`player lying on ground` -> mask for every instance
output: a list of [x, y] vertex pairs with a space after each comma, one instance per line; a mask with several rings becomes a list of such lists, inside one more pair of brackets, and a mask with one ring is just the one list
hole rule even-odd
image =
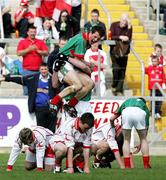
[[[50, 130], [39, 126], [35, 126], [32, 130], [28, 128], [23, 128], [18, 134], [15, 140], [13, 148], [12, 148], [8, 162], [7, 171], [12, 171], [14, 163], [15, 163], [21, 151], [23, 144], [26, 145], [30, 146], [29, 147], [26, 151], [26, 157], [25, 166], [26, 170], [32, 170], [37, 167], [37, 171], [43, 171], [44, 168], [50, 171], [53, 170], [55, 158], [54, 153], [52, 153], [50, 148], [48, 145], [49, 140], [50, 140], [53, 135], [53, 134]], [[44, 167], [43, 166], [44, 163]]]
[[79, 117], [74, 120], [70, 121], [66, 121], [64, 134], [62, 135], [55, 134], [51, 140], [49, 142], [52, 149], [55, 153], [56, 158], [55, 167], [55, 172], [61, 172], [62, 159], [67, 156], [68, 163], [67, 166], [66, 173], [74, 173], [73, 161], [73, 157], [77, 154], [79, 153], [83, 153], [84, 162], [84, 166], [83, 169], [84, 173], [88, 173], [90, 172], [89, 167], [89, 158], [90, 154], [91, 142], [92, 128], [94, 124], [94, 116], [90, 113], [84, 113], [79, 119]]
[[77, 116], [77, 112], [76, 111], [73, 107], [77, 104], [79, 100], [87, 94], [93, 88], [94, 84], [90, 77], [92, 64], [91, 63], [87, 63], [83, 60], [86, 49], [90, 47], [88, 45], [98, 41], [103, 37], [103, 29], [100, 28], [102, 27], [95, 26], [89, 34], [81, 33], [75, 36], [68, 41], [64, 47], [60, 49], [59, 54], [56, 61], [55, 62], [53, 67], [54, 71], [56, 71], [59, 81], [67, 83], [69, 86], [64, 89], [56, 96], [52, 99], [50, 103], [51, 103], [50, 108], [55, 110], [56, 112], [58, 108], [58, 106], [64, 97], [72, 93], [76, 92], [75, 96], [69, 100], [68, 104], [64, 105], [65, 110], [75, 117]]

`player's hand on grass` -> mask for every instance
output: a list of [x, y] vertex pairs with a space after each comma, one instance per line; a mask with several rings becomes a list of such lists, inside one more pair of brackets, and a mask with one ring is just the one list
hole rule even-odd
[[89, 174], [90, 172], [90, 171], [89, 167], [84, 167], [84, 173]]
[[74, 173], [74, 169], [71, 167], [69, 168], [67, 168], [65, 172], [66, 173], [73, 174]]

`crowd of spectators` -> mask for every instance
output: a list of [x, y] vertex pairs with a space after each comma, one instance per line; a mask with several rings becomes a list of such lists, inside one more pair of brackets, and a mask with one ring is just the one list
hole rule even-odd
[[[43, 62], [48, 63], [49, 72], [52, 73], [52, 67], [54, 59], [58, 53], [62, 43], [63, 45], [68, 40], [80, 32], [80, 25], [82, 1], [80, 0], [72, 0], [70, 5], [63, 2], [64, 8], [57, 5], [56, 0], [49, 1], [45, 0], [34, 1], [30, 0], [19, 0], [19, 7], [14, 14], [13, 23], [10, 12], [11, 10], [10, 1], [6, 0], [1, 2], [2, 13], [5, 38], [12, 38], [11, 33], [16, 32], [15, 34], [21, 39], [18, 44], [17, 49], [17, 55], [23, 57], [22, 64], [22, 75], [26, 75], [38, 73], [40, 65]], [[116, 96], [122, 96], [124, 92], [124, 83], [125, 75], [128, 59], [128, 55], [130, 51], [130, 43], [132, 39], [132, 26], [130, 22], [130, 19], [127, 14], [122, 14], [120, 21], [112, 23], [110, 28], [111, 36], [110, 38], [116, 42], [116, 45], [110, 47], [110, 54], [112, 65], [113, 82], [112, 83], [112, 93]], [[102, 97], [105, 93], [106, 88], [105, 83], [105, 76], [104, 71], [106, 64], [106, 55], [102, 48], [101, 43], [94, 43], [92, 46], [87, 48], [86, 61], [94, 64], [92, 78], [96, 84], [97, 88], [98, 76], [98, 54], [100, 54], [101, 60], [100, 68], [101, 72], [100, 77], [101, 81], [100, 86]], [[85, 36], [91, 31], [94, 26], [100, 26], [104, 31], [105, 35], [103, 36], [103, 40], [107, 39], [106, 25], [98, 19], [100, 14], [98, 9], [93, 9], [91, 12], [91, 20], [85, 23], [83, 31]], [[149, 59], [149, 66], [152, 65], [151, 58], [158, 56], [160, 66], [161, 65], [165, 65], [164, 58], [161, 53], [162, 49], [161, 45], [157, 44], [154, 51]], [[35, 8], [35, 13], [30, 10], [29, 5], [34, 2]], [[59, 43], [55, 47], [51, 46], [52, 39]], [[24, 88], [24, 95], [27, 95], [27, 90]], [[57, 8], [61, 8], [59, 14], [57, 12]], [[1, 60], [1, 66], [5, 65]]]

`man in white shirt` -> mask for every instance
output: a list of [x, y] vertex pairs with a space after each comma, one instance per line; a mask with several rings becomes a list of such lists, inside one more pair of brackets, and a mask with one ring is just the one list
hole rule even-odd
[[23, 144], [26, 145], [30, 146], [29, 147], [26, 151], [26, 157], [25, 166], [26, 170], [31, 170], [37, 167], [37, 171], [43, 171], [43, 163], [45, 163], [45, 169], [48, 170], [52, 170], [54, 166], [54, 153], [52, 153], [48, 144], [49, 141], [53, 135], [53, 134], [50, 130], [39, 126], [35, 126], [32, 130], [28, 128], [24, 128], [20, 131], [15, 140], [13, 148], [12, 148], [8, 162], [7, 171], [12, 171], [14, 163], [15, 163], [21, 151]]

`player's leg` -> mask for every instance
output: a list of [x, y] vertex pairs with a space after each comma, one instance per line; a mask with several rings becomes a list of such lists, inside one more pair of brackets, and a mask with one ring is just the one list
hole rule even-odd
[[131, 130], [127, 129], [124, 129], [122, 130], [124, 138], [123, 150], [124, 160], [125, 168], [131, 168], [130, 159], [130, 142], [131, 134]]
[[105, 153], [109, 150], [109, 146], [107, 142], [105, 141], [107, 140], [101, 140], [97, 142], [92, 144], [91, 152], [95, 157], [94, 156], [93, 167], [95, 168], [99, 168], [100, 164], [100, 160], [101, 161], [104, 154]]
[[143, 161], [144, 167], [146, 169], [151, 168], [150, 164], [149, 149], [148, 143], [147, 140], [147, 129], [143, 129], [145, 130], [137, 130], [140, 140], [141, 144], [141, 149]]
[[52, 150], [50, 145], [46, 148], [44, 162], [45, 170], [49, 171], [53, 171], [53, 170], [55, 166], [55, 154]]
[[[52, 107], [50, 107], [56, 110], [57, 110], [57, 105], [63, 100], [61, 99], [68, 95], [72, 93], [76, 92], [82, 88], [82, 85], [79, 78], [77, 74], [73, 69], [71, 65], [68, 65], [68, 67], [66, 63], [66, 65], [62, 68], [64, 69], [63, 72], [61, 67], [61, 72], [58, 72], [59, 76], [59, 79], [64, 82], [68, 84], [69, 86], [65, 88], [57, 95], [51, 100], [51, 104], [55, 105]], [[66, 68], [65, 66], [66, 66], [67, 66]], [[70, 67], [71, 66], [71, 69]]]
[[134, 126], [137, 131], [137, 132], [139, 136], [141, 145], [141, 149], [143, 160], [144, 168], [149, 169], [147, 168], [151, 168], [150, 164], [149, 149], [148, 143], [147, 140], [147, 135], [148, 129], [146, 123], [146, 115], [145, 111], [141, 110], [143, 109], [137, 108], [135, 114], [137, 115], [133, 116], [135, 121], [134, 122]]
[[67, 150], [67, 149], [66, 145], [62, 142], [57, 142], [53, 145], [55, 146], [51, 149], [53, 149], [55, 153], [55, 168], [54, 172], [59, 173], [57, 172], [61, 172], [62, 161], [65, 156], [66, 156]]
[[80, 72], [78, 72], [78, 76], [82, 84], [82, 88], [76, 93], [75, 98], [79, 100], [85, 96], [86, 94], [92, 90], [94, 86], [94, 82], [92, 80], [87, 74]]
[[27, 170], [32, 170], [36, 168], [36, 156], [35, 152], [33, 152], [29, 149], [27, 149], [26, 153], [25, 168]]
[[64, 106], [65, 110], [69, 112], [69, 114], [71, 114], [70, 112], [70, 108], [75, 107], [75, 106], [79, 101], [79, 100], [87, 95], [87, 93], [91, 91], [94, 85], [94, 84], [91, 78], [87, 75], [83, 73], [79, 72], [77, 73], [81, 83], [82, 84], [82, 88], [78, 91], [77, 92], [75, 96], [69, 100], [68, 104], [67, 104]]
[[66, 104], [64, 106], [65, 111], [67, 111], [70, 115], [71, 116], [75, 117], [78, 115], [75, 112], [75, 107], [81, 98], [85, 97], [88, 93], [89, 92], [91, 91], [94, 85], [93, 80], [92, 82], [91, 78], [87, 75], [83, 73], [79, 72], [77, 73], [82, 85], [82, 88], [78, 91], [77, 92], [75, 96], [69, 100], [70, 101]]

